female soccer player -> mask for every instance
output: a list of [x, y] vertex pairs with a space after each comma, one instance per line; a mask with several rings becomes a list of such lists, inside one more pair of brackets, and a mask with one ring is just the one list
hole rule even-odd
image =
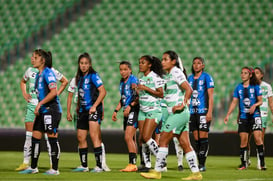
[[131, 63], [127, 61], [122, 61], [119, 65], [120, 74], [122, 78], [121, 77], [120, 84], [120, 92], [121, 98], [113, 113], [112, 118], [113, 122], [117, 120], [117, 112], [121, 109], [123, 109], [123, 114], [124, 118], [123, 122], [125, 133], [125, 142], [126, 142], [129, 153], [129, 164], [123, 169], [120, 171], [128, 172], [132, 172], [137, 171], [136, 161], [137, 159], [137, 155], [136, 134], [136, 130], [138, 126], [137, 124], [138, 118], [139, 106], [138, 101], [138, 97], [136, 91], [138, 80], [132, 73], [132, 70]]
[[32, 144], [31, 157], [31, 167], [29, 167], [25, 170], [18, 173], [25, 174], [29, 174], [38, 173], [38, 168], [37, 168], [40, 151], [40, 141], [44, 132], [48, 133], [47, 134], [50, 145], [51, 153], [52, 168], [44, 173], [50, 175], [59, 175], [58, 167], [58, 163], [60, 155], [60, 148], [58, 140], [58, 129], [59, 123], [61, 119], [62, 111], [57, 91], [57, 87], [56, 78], [54, 73], [51, 68], [52, 66], [52, 57], [50, 52], [47, 52], [41, 49], [35, 50], [34, 58], [34, 62], [33, 67], [38, 69], [39, 71], [36, 76], [35, 83], [35, 89], [37, 92], [38, 99], [38, 103], [35, 108], [34, 113], [36, 116], [35, 121], [33, 127]]
[[[67, 119], [68, 121], [72, 121], [73, 120], [75, 128], [77, 127], [78, 114], [75, 109], [73, 116], [72, 117], [71, 111], [72, 101], [77, 107], [78, 99], [78, 93], [77, 91], [76, 80], [74, 76], [70, 82], [68, 89], [67, 106]], [[111, 171], [111, 170], [106, 163], [106, 160], [105, 147], [103, 143], [103, 141], [101, 145], [102, 147], [102, 167], [104, 171]], [[81, 172], [85, 172], [90, 170], [83, 167], [78, 167], [78, 168], [73, 171]], [[74, 95], [74, 99], [73, 97]]]
[[190, 130], [193, 134], [195, 142], [195, 147], [199, 162], [199, 168], [201, 172], [206, 170], [205, 163], [207, 156], [209, 147], [208, 138], [208, 134], [210, 125], [212, 118], [213, 104], [213, 100], [214, 82], [212, 78], [208, 73], [204, 72], [205, 65], [203, 57], [195, 57], [192, 62], [192, 75], [189, 76], [188, 80], [190, 84], [193, 89], [193, 93], [191, 97], [190, 106]]
[[[28, 168], [31, 155], [31, 144], [32, 132], [33, 124], [35, 117], [34, 110], [38, 103], [38, 101], [34, 86], [36, 74], [40, 71], [39, 70], [33, 67], [29, 67], [26, 71], [20, 83], [20, 87], [24, 98], [27, 102], [25, 121], [25, 125], [26, 135], [23, 154], [24, 158], [23, 162], [19, 167], [14, 170], [19, 171], [24, 170]], [[61, 82], [61, 86], [58, 90], [58, 95], [60, 95], [68, 84], [68, 81], [65, 76], [55, 69], [51, 68], [53, 71], [55, 75], [57, 80]], [[50, 165], [52, 165], [51, 160], [50, 152], [51, 152], [47, 134], [44, 134], [49, 155], [50, 161]], [[31, 58], [31, 64], [34, 65], [35, 50]], [[28, 93], [27, 90], [27, 82], [28, 84]]]
[[168, 146], [173, 137], [174, 136], [178, 138], [181, 145], [185, 153], [185, 156], [192, 173], [191, 175], [185, 178], [182, 178], [182, 180], [201, 180], [202, 176], [198, 168], [196, 155], [194, 151], [191, 146], [189, 138], [188, 125], [190, 114], [188, 108], [188, 103], [190, 99], [192, 93], [192, 89], [188, 82], [185, 74], [183, 73], [184, 69], [182, 63], [178, 63], [178, 55], [173, 51], [166, 51], [163, 55], [162, 60], [162, 64], [163, 68], [167, 73], [164, 78], [166, 82], [164, 97], [167, 105], [168, 116], [166, 121], [162, 127], [159, 144], [159, 150], [156, 159], [155, 170], [152, 170], [148, 173], [141, 173], [142, 177], [148, 178], [161, 179], [161, 173], [166, 164], [167, 157], [168, 153]]
[[88, 147], [86, 138], [89, 130], [90, 137], [93, 143], [96, 162], [96, 167], [90, 171], [93, 172], [100, 172], [104, 171], [102, 167], [102, 149], [101, 132], [100, 125], [102, 120], [103, 108], [102, 104], [103, 100], [106, 95], [106, 91], [104, 87], [103, 83], [97, 72], [93, 69], [91, 57], [88, 53], [84, 53], [79, 56], [78, 61], [78, 70], [76, 76], [76, 84], [78, 88], [78, 99], [77, 112], [79, 112], [79, 118], [77, 121], [77, 135], [79, 152], [81, 164], [82, 165], [71, 171], [80, 172], [85, 172], [89, 171], [88, 165], [87, 163]]
[[262, 91], [257, 80], [253, 69], [244, 66], [241, 70], [241, 77], [242, 83], [237, 85], [234, 91], [233, 98], [226, 116], [224, 121], [226, 125], [229, 119], [229, 116], [233, 111], [239, 102], [239, 123], [238, 132], [240, 136], [240, 152], [241, 164], [238, 169], [243, 170], [247, 168], [247, 148], [248, 140], [250, 132], [252, 132], [254, 136], [260, 160], [261, 169], [265, 171], [264, 150], [262, 136], [262, 123], [260, 113], [260, 107], [258, 107], [262, 105]]
[[139, 83], [137, 90], [139, 97], [139, 102], [140, 108], [138, 117], [139, 133], [139, 142], [142, 147], [142, 152], [146, 168], [151, 168], [151, 164], [147, 161], [149, 161], [149, 156], [147, 152], [148, 148], [156, 156], [158, 150], [158, 146], [154, 139], [151, 139], [155, 129], [160, 121], [162, 116], [160, 104], [160, 98], [163, 98], [163, 94], [164, 80], [162, 79], [163, 71], [161, 63], [159, 59], [153, 56], [145, 55], [140, 58], [139, 63], [139, 71], [143, 73], [143, 76], [140, 78]]

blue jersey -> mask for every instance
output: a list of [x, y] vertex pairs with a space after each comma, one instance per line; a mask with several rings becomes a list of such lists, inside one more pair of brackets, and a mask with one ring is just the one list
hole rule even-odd
[[251, 118], [260, 117], [260, 111], [259, 107], [256, 107], [254, 114], [250, 115], [249, 110], [250, 107], [257, 102], [257, 97], [262, 95], [262, 90], [259, 85], [249, 85], [248, 87], [244, 88], [242, 83], [241, 83], [235, 88], [234, 92], [233, 97], [239, 99], [239, 109], [240, 119], [247, 119]]
[[122, 81], [120, 83], [120, 88], [119, 86], [121, 98], [121, 105], [122, 105], [124, 109], [135, 99], [136, 94], [134, 90], [132, 88], [132, 84], [136, 84], [137, 86], [138, 82], [138, 78], [131, 74], [126, 82]]
[[[50, 68], [46, 67], [41, 73], [37, 73], [36, 76], [35, 85], [35, 89], [37, 92], [38, 101], [40, 102], [41, 101], [47, 96], [50, 91], [51, 88], [57, 88], [57, 83], [56, 78], [54, 73]], [[62, 110], [60, 102], [58, 96], [57, 96], [47, 103], [42, 105], [39, 111], [41, 113], [46, 113], [48, 112], [50, 108], [61, 113], [62, 113]]]
[[[78, 82], [78, 95], [80, 103], [80, 112], [87, 111], [91, 108], [96, 101], [99, 95], [99, 91], [98, 89], [103, 83], [101, 79], [97, 73], [88, 73], [87, 75], [83, 76], [81, 76]], [[97, 109], [101, 109], [102, 112], [102, 103], [100, 103]]]
[[188, 81], [191, 86], [193, 90], [193, 91], [190, 102], [190, 113], [193, 114], [197, 113], [200, 114], [207, 113], [208, 109], [208, 89], [210, 88], [214, 88], [214, 83], [213, 79], [208, 73], [204, 72], [202, 72], [202, 73], [198, 79], [195, 79], [193, 74], [188, 77]]

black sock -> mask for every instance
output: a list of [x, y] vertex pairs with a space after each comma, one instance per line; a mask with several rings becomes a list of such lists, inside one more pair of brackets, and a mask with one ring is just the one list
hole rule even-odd
[[142, 146], [139, 146], [139, 150], [138, 148], [140, 156], [140, 163], [141, 165], [145, 165], [143, 156], [142, 151]]
[[132, 164], [136, 164], [136, 161], [137, 157], [136, 153], [129, 153], [129, 163]]
[[94, 152], [96, 161], [96, 166], [99, 166], [97, 167], [102, 168], [102, 147], [96, 147], [98, 148], [94, 148]]
[[257, 149], [260, 161], [260, 166], [263, 167], [265, 166], [264, 155], [264, 148], [263, 144], [261, 145], [256, 145], [257, 147]]
[[32, 137], [32, 143], [31, 158], [31, 168], [33, 169], [37, 167], [39, 157], [40, 153], [40, 139], [35, 139], [37, 138]]
[[88, 166], [87, 162], [88, 158], [87, 160], [88, 156], [88, 148], [79, 148], [78, 151], [79, 149], [79, 154], [81, 162], [81, 164], [83, 167], [87, 167]]
[[52, 167], [54, 170], [58, 170], [58, 165], [60, 154], [60, 148], [59, 143], [57, 138], [49, 138], [51, 137], [48, 138], [50, 145], [51, 149], [51, 153]]
[[205, 162], [207, 157], [208, 149], [209, 149], [208, 138], [200, 138], [199, 141], [200, 148], [199, 153], [199, 165], [201, 166], [205, 166]]
[[247, 152], [247, 147], [242, 147], [244, 148], [240, 148], [240, 154], [241, 164], [244, 166], [246, 166]]
[[199, 159], [200, 145], [199, 140], [195, 140], [195, 151], [199, 162], [200, 157]]

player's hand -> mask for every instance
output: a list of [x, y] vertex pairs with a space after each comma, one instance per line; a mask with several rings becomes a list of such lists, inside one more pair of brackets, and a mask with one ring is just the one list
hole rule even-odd
[[206, 122], [210, 122], [212, 119], [212, 113], [207, 113], [206, 118]]
[[67, 114], [67, 119], [68, 121], [72, 121], [73, 118], [72, 117], [71, 113], [69, 111]]
[[256, 108], [256, 105], [254, 104], [250, 107], [249, 112], [251, 114], [253, 114]]
[[39, 114], [39, 110], [41, 106], [41, 104], [39, 102], [34, 111], [34, 113], [37, 117]]
[[175, 113], [177, 111], [182, 111], [183, 110], [185, 106], [182, 104], [178, 105], [177, 105], [172, 108], [172, 112]]
[[96, 112], [96, 106], [92, 106], [89, 110], [89, 114], [92, 114]]
[[115, 121], [117, 121], [117, 113], [115, 112], [113, 112], [112, 116], [112, 120]]
[[131, 110], [131, 106], [127, 106], [124, 111], [124, 113], [123, 111], [124, 117], [128, 117]]
[[24, 99], [28, 102], [30, 102], [30, 101], [32, 98], [30, 94], [27, 94], [23, 95]]
[[227, 124], [228, 122], [229, 116], [226, 116], [224, 119], [224, 123]]

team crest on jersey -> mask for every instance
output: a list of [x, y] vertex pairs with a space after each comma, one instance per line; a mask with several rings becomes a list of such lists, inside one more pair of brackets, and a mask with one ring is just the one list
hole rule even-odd
[[84, 84], [88, 84], [89, 83], [89, 79], [85, 79]]
[[43, 78], [41, 76], [39, 79], [39, 82], [42, 82], [43, 80]]
[[250, 88], [250, 93], [254, 93], [254, 89], [252, 88]]
[[203, 85], [204, 83], [203, 79], [202, 81], [201, 79], [199, 82], [199, 85]]

